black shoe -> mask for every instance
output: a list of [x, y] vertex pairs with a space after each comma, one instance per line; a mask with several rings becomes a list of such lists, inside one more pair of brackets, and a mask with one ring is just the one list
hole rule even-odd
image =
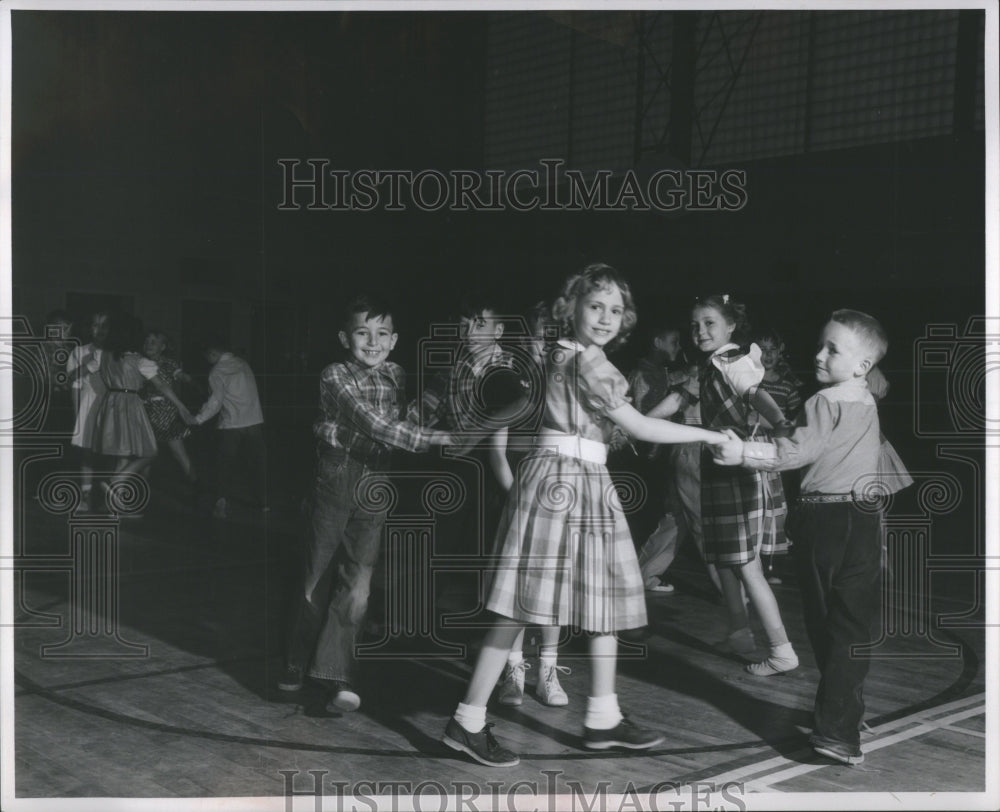
[[584, 727], [584, 746], [589, 749], [596, 749], [601, 750], [613, 747], [621, 747], [631, 749], [647, 749], [655, 746], [664, 740], [664, 736], [654, 731], [639, 727], [624, 715], [622, 719], [616, 727], [605, 730]]
[[360, 696], [352, 690], [348, 682], [341, 681], [327, 681], [331, 686], [330, 694], [326, 709], [329, 712], [351, 712], [355, 711], [360, 707], [361, 701]]
[[277, 684], [279, 690], [287, 692], [294, 692], [300, 690], [303, 686], [303, 672], [300, 667], [292, 665], [287, 665], [280, 679]]
[[519, 757], [514, 753], [501, 746], [490, 730], [494, 723], [489, 723], [484, 726], [483, 730], [477, 733], [470, 733], [452, 717], [448, 723], [442, 740], [444, 744], [456, 750], [464, 752], [480, 763], [489, 766], [497, 767], [514, 766], [519, 763]]

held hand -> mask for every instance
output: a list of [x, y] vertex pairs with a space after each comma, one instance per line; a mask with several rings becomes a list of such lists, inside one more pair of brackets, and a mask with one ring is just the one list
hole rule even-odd
[[178, 410], [183, 421], [189, 426], [194, 426], [198, 424], [187, 408], [182, 408]]
[[712, 450], [713, 458], [716, 464], [727, 466], [732, 466], [741, 465], [743, 458], [743, 443], [741, 439], [732, 432], [727, 430], [727, 432], [730, 436], [727, 441], [719, 445], [714, 446]]

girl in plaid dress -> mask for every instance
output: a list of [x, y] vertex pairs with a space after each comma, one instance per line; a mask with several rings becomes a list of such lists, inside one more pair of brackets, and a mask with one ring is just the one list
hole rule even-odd
[[606, 467], [607, 444], [617, 427], [638, 439], [652, 443], [723, 442], [727, 435], [671, 422], [637, 412], [626, 399], [627, 381], [605, 356], [604, 348], [620, 344], [635, 325], [636, 313], [629, 286], [611, 266], [597, 263], [570, 277], [552, 310], [566, 337], [547, 349], [545, 360], [545, 400], [542, 423], [533, 452], [520, 465], [497, 532], [497, 563], [486, 607], [498, 615], [483, 644], [465, 698], [448, 724], [442, 741], [489, 766], [517, 765], [519, 757], [499, 744], [485, 722], [486, 705], [516, 637], [526, 623], [578, 627], [589, 634], [592, 665], [582, 744], [589, 749], [625, 748], [646, 750], [664, 738], [631, 722], [620, 712], [615, 691], [617, 632], [646, 625], [643, 585], [628, 527]]
[[158, 443], [166, 444], [176, 459], [192, 488], [196, 489], [198, 481], [193, 464], [184, 444], [184, 439], [190, 435], [190, 429], [182, 419], [175, 404], [163, 394], [162, 389], [167, 388], [173, 392], [177, 381], [191, 381], [190, 377], [182, 371], [180, 364], [169, 354], [170, 342], [166, 334], [159, 331], [151, 331], [145, 335], [143, 347], [144, 356], [158, 365], [156, 383], [147, 382], [142, 391], [142, 400]]
[[[802, 394], [803, 384], [790, 368], [785, 353], [785, 344], [776, 330], [768, 328], [756, 331], [755, 342], [761, 349], [761, 364], [765, 370], [760, 385], [772, 398], [786, 419], [794, 422], [803, 404]], [[775, 556], [787, 554], [789, 543], [781, 536], [773, 546], [770, 555], [762, 556], [762, 563], [765, 567], [768, 583], [781, 585], [782, 581], [775, 563]], [[783, 471], [780, 475], [786, 503], [794, 502], [798, 492], [799, 471]]]
[[[743, 590], [762, 622], [768, 638], [769, 656], [763, 661], [747, 665], [748, 672], [758, 676], [768, 676], [793, 670], [799, 663], [786, 634], [775, 597], [764, 575], [759, 556], [775, 553], [777, 544], [787, 545], [783, 530], [786, 508], [779, 474], [716, 466], [709, 455], [702, 454], [702, 518], [706, 559], [717, 566], [731, 625], [727, 646], [738, 654], [749, 654], [757, 648], [750, 628]], [[725, 295], [698, 299], [692, 313], [692, 337], [698, 349], [709, 354], [700, 378], [700, 399], [702, 423], [707, 427], [732, 430], [742, 438], [760, 433], [749, 423], [755, 410], [779, 431], [787, 431], [790, 425], [767, 391], [760, 385], [764, 375], [759, 346], [752, 344], [748, 353], [736, 341], [746, 341], [750, 333], [744, 306]]]

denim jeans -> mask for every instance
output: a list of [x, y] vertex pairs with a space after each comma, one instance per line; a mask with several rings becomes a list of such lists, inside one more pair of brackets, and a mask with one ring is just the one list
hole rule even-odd
[[788, 532], [795, 545], [795, 560], [802, 597], [806, 627], [821, 675], [814, 708], [815, 733], [824, 738], [857, 747], [860, 741], [859, 728], [864, 715], [863, 684], [869, 670], [870, 656], [867, 651], [852, 651], [853, 646], [869, 643], [874, 639], [881, 603], [881, 513], [860, 508], [852, 502], [837, 503], [804, 503], [795, 507], [789, 519]]
[[364, 622], [373, 570], [378, 559], [386, 513], [377, 504], [363, 505], [358, 497], [358, 485], [364, 477], [378, 476], [377, 472], [339, 450], [331, 448], [321, 451], [318, 459], [308, 528], [306, 558], [297, 609], [293, 612], [287, 647], [287, 662], [317, 678], [351, 682], [356, 638]]

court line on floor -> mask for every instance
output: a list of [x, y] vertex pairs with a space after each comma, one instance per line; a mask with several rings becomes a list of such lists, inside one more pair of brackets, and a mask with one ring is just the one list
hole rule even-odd
[[[875, 736], [902, 728], [908, 728], [881, 738], [865, 739], [863, 749], [866, 753], [922, 735], [940, 730], [961, 720], [974, 717], [985, 713], [985, 693], [980, 693], [939, 706], [914, 713], [873, 728]], [[729, 783], [742, 783], [748, 791], [762, 792], [773, 791], [773, 784], [822, 768], [832, 766], [828, 760], [804, 763], [782, 756], [776, 756], [759, 763], [705, 778], [705, 782], [719, 786]], [[807, 757], [811, 754], [811, 750], [805, 748], [790, 755]]]

